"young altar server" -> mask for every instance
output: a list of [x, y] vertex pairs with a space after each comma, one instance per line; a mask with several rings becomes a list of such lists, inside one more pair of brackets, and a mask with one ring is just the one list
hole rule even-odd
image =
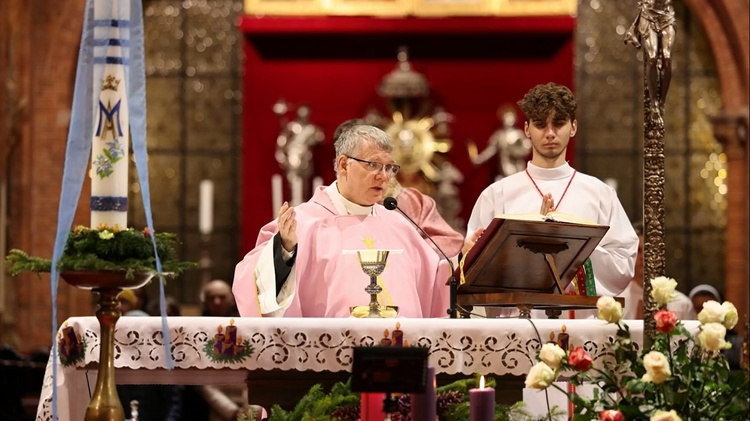
[[383, 198], [390, 178], [395, 176], [399, 169], [393, 158], [394, 143], [386, 133], [372, 126], [360, 125], [345, 131], [335, 143], [337, 180], [329, 186], [318, 188], [310, 200], [296, 207], [284, 203], [279, 210], [278, 217], [261, 229], [255, 246], [236, 267], [233, 290], [241, 316], [334, 317], [350, 317], [350, 306], [368, 304], [369, 296], [364, 290], [370, 278], [362, 271], [356, 254], [343, 253], [347, 250], [378, 249], [399, 250], [388, 255], [387, 266], [378, 281], [383, 290], [378, 296], [381, 305], [399, 306], [399, 317], [445, 317], [449, 304], [449, 289], [445, 284], [449, 277], [448, 266], [403, 216], [378, 204]]
[[638, 246], [638, 238], [620, 202], [614, 189], [595, 177], [578, 172], [568, 164], [565, 158], [569, 142], [577, 130], [576, 112], [577, 102], [573, 94], [567, 87], [552, 83], [534, 86], [518, 104], [526, 116], [524, 132], [532, 142], [532, 158], [525, 170], [504, 178], [492, 184], [483, 191], [474, 206], [468, 224], [468, 233], [486, 227], [497, 214], [516, 214], [540, 212], [543, 216], [552, 211], [562, 212], [610, 227], [590, 257], [596, 284], [597, 295], [613, 296], [621, 293], [632, 279]]

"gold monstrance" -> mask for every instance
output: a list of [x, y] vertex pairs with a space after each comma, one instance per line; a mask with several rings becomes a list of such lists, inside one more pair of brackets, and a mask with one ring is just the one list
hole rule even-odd
[[429, 195], [434, 193], [436, 183], [441, 181], [440, 164], [443, 158], [437, 154], [447, 153], [451, 148], [448, 125], [453, 117], [438, 106], [433, 109], [429, 99], [430, 89], [425, 76], [411, 69], [406, 47], [401, 47], [397, 55], [398, 61], [397, 67], [383, 78], [378, 90], [380, 96], [387, 100], [391, 115], [383, 117], [371, 115], [365, 118], [383, 129], [394, 141], [395, 146], [394, 155], [395, 159], [401, 166], [399, 180], [404, 186], [416, 188]]

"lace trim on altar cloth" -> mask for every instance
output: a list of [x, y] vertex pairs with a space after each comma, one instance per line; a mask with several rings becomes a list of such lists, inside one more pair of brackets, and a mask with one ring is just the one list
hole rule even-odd
[[[607, 344], [614, 342], [615, 329], [600, 321], [568, 320], [534, 320], [534, 326], [527, 320], [471, 320], [383, 319], [377, 322], [359, 323], [360, 319], [337, 319], [322, 321], [309, 319], [254, 319], [184, 318], [170, 319], [171, 349], [176, 369], [219, 369], [244, 370], [265, 369], [331, 371], [350, 371], [352, 363], [352, 347], [380, 345], [427, 347], [430, 351], [430, 363], [440, 373], [473, 375], [478, 374], [524, 376], [536, 362], [536, 356], [543, 342], [559, 331], [565, 322], [571, 346], [582, 346], [594, 359], [596, 366], [615, 359]], [[67, 407], [67, 400], [86, 388], [85, 378], [93, 382], [96, 376], [95, 367], [100, 351], [99, 322], [93, 317], [68, 319], [61, 329], [58, 348], [71, 362], [66, 366], [62, 357], [58, 369], [58, 405]], [[164, 368], [163, 336], [158, 318], [152, 321], [140, 317], [136, 322], [123, 317], [116, 328], [113, 354], [115, 367], [152, 370]], [[52, 380], [50, 363], [46, 374], [36, 420], [51, 420], [51, 402]], [[83, 352], [82, 358], [76, 357], [75, 350]], [[84, 387], [76, 392], [69, 388]], [[635, 334], [633, 340], [641, 341]]]

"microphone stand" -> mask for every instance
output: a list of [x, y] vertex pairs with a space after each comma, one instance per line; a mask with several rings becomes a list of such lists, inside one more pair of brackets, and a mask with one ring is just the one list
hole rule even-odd
[[452, 318], [457, 318], [457, 290], [458, 284], [455, 275], [455, 268], [451, 260], [447, 255], [437, 244], [430, 235], [411, 218], [398, 206], [395, 198], [387, 197], [384, 201], [384, 206], [389, 210], [396, 210], [399, 212], [409, 221], [432, 243], [439, 252], [448, 262], [450, 269], [449, 294], [449, 307], [447, 310], [447, 314]]
[[454, 270], [453, 265], [449, 258], [449, 262], [451, 269], [451, 274], [449, 286], [449, 308], [447, 312], [450, 318], [454, 319], [458, 317], [457, 306], [457, 293], [458, 283], [456, 279]]

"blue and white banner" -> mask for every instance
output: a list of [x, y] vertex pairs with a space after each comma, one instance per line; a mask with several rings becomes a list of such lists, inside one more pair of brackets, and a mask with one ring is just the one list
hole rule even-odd
[[[70, 127], [68, 136], [51, 271], [53, 384], [57, 385], [57, 293], [59, 282], [58, 263], [63, 254], [89, 165], [91, 163], [92, 196], [91, 201], [91, 227], [95, 229], [105, 226], [127, 228], [128, 164], [128, 138], [130, 137], [138, 175], [146, 219], [154, 250], [157, 271], [162, 274], [162, 266], [157, 252], [151, 207], [147, 160], [146, 135], [146, 111], [143, 13], [141, 0], [87, 0], [79, 52]], [[169, 369], [173, 367], [166, 317], [163, 280], [160, 276], [160, 307], [163, 325], [165, 360]], [[53, 390], [53, 419], [57, 420], [57, 392]]]

